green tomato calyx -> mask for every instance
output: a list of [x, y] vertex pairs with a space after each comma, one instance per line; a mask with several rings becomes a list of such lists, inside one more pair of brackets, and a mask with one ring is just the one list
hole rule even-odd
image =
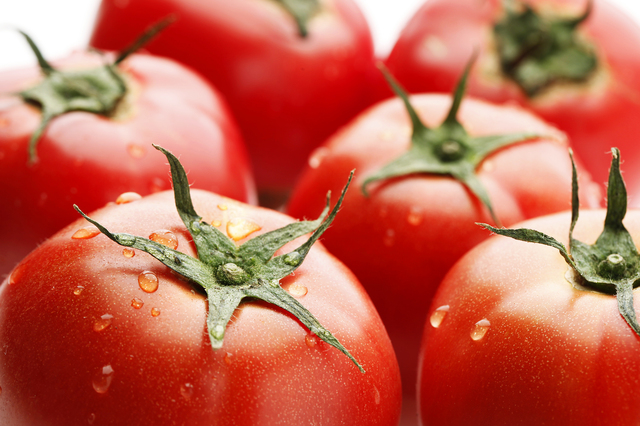
[[493, 31], [503, 73], [512, 80], [531, 98], [554, 84], [560, 82], [582, 82], [589, 78], [598, 67], [598, 60], [593, 47], [581, 39], [578, 35], [577, 29], [590, 15], [592, 8], [592, 0], [588, 0], [585, 12], [579, 17], [568, 19], [550, 19], [542, 17], [529, 6], [517, 0], [503, 0], [505, 11], [504, 17], [494, 25]]
[[19, 93], [23, 100], [40, 108], [42, 113], [41, 122], [30, 138], [28, 148], [30, 164], [37, 162], [37, 144], [44, 131], [52, 119], [63, 114], [74, 111], [87, 112], [108, 117], [112, 115], [128, 91], [126, 79], [119, 69], [118, 65], [131, 54], [136, 51], [173, 21], [173, 18], [167, 18], [151, 28], [130, 46], [120, 53], [113, 63], [90, 69], [62, 71], [56, 69], [44, 58], [39, 49], [29, 35], [18, 30], [25, 38], [35, 55], [44, 78], [40, 83]]
[[365, 196], [369, 196], [368, 187], [372, 182], [413, 174], [435, 174], [451, 176], [467, 187], [485, 206], [496, 224], [500, 223], [487, 192], [476, 173], [477, 167], [492, 153], [506, 146], [540, 137], [542, 135], [531, 133], [521, 133], [472, 137], [458, 121], [457, 116], [465, 91], [469, 73], [475, 59], [475, 54], [468, 63], [453, 94], [452, 104], [445, 120], [438, 128], [430, 129], [422, 121], [413, 107], [407, 93], [382, 64], [380, 68], [392, 89], [402, 100], [412, 123], [411, 145], [408, 151], [384, 166], [365, 180], [362, 186], [362, 191]]
[[[280, 280], [294, 272], [302, 263], [311, 248], [333, 221], [344, 199], [345, 194], [353, 176], [353, 171], [335, 207], [330, 212], [330, 193], [328, 193], [325, 209], [316, 220], [295, 222], [283, 227], [257, 236], [239, 245], [217, 228], [205, 222], [196, 212], [192, 203], [187, 175], [179, 160], [171, 153], [163, 148], [153, 145], [166, 156], [170, 165], [176, 206], [179, 216], [192, 237], [197, 251], [198, 259], [146, 238], [120, 233], [113, 233], [86, 215], [74, 204], [75, 209], [106, 236], [118, 244], [144, 251], [204, 290], [207, 296], [209, 309], [207, 323], [212, 348], [217, 349], [222, 347], [226, 328], [235, 310], [244, 299], [259, 299], [282, 308], [292, 314], [314, 334], [343, 353], [364, 373], [363, 368], [339, 341], [299, 302], [280, 286]], [[276, 251], [289, 242], [311, 232], [307, 241], [291, 252], [273, 257]]]
[[302, 38], [306, 38], [308, 35], [308, 22], [320, 9], [320, 5], [319, 0], [274, 0], [277, 2], [293, 17], [298, 27], [299, 34]]
[[577, 173], [572, 154], [571, 158], [573, 166], [572, 191], [572, 215], [569, 236], [570, 248], [568, 252], [563, 244], [552, 237], [541, 232], [529, 229], [500, 229], [484, 224], [478, 224], [497, 234], [528, 242], [543, 244], [556, 248], [566, 261], [584, 281], [580, 284], [603, 293], [616, 295], [620, 313], [630, 327], [640, 336], [640, 330], [633, 304], [633, 288], [640, 286], [640, 256], [630, 234], [622, 223], [627, 210], [627, 192], [620, 170], [620, 154], [618, 148], [612, 148], [613, 157], [609, 176], [607, 194], [607, 209], [603, 231], [594, 244], [589, 245], [573, 238], [573, 232], [578, 219], [579, 207]]

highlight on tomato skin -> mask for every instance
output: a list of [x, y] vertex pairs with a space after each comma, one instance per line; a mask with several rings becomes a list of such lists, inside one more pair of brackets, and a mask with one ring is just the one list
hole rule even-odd
[[[182, 160], [199, 187], [216, 191], [230, 197], [251, 203], [257, 203], [256, 189], [245, 146], [236, 123], [221, 95], [200, 77], [175, 61], [145, 54], [132, 54], [117, 66], [111, 66], [117, 55], [109, 52], [106, 57], [94, 52], [77, 52], [48, 65], [56, 70], [48, 72], [58, 82], [84, 73], [91, 82], [94, 78], [89, 70], [101, 70], [101, 76], [118, 74], [126, 83], [122, 99], [115, 103], [114, 110], [96, 114], [74, 110], [54, 117], [42, 128], [44, 114], [34, 96], [34, 87], [43, 83], [42, 70], [37, 67], [0, 72], [0, 150], [0, 181], [13, 183], [0, 186], [0, 197], [8, 208], [0, 209], [0, 276], [4, 277], [19, 261], [44, 240], [77, 218], [72, 202], [81, 203], [89, 212], [113, 201], [122, 193], [129, 192], [145, 195], [170, 188], [164, 160], [154, 155], [151, 142], [182, 151]], [[96, 103], [72, 97], [70, 103]], [[74, 90], [62, 88], [63, 95], [74, 94]], [[25, 100], [21, 100], [15, 93], [29, 93]], [[43, 131], [33, 144], [33, 134]], [[45, 90], [44, 99], [52, 94]], [[75, 82], [84, 88], [82, 81]]]
[[[0, 355], [0, 424], [137, 424], [250, 425], [337, 424], [398, 425], [401, 400], [400, 378], [394, 351], [375, 308], [353, 274], [315, 240], [318, 235], [304, 236], [302, 232], [328, 226], [324, 217], [335, 215], [337, 207], [311, 222], [299, 222], [281, 213], [249, 205], [206, 191], [189, 188], [184, 169], [179, 179], [174, 175], [174, 192], [166, 191], [139, 198], [125, 193], [120, 201], [88, 214], [53, 236], [21, 262], [0, 287], [0, 341], [5, 342]], [[225, 301], [211, 303], [218, 291], [257, 293], [262, 287], [281, 298], [268, 303], [248, 298], [232, 310], [220, 347], [212, 345], [220, 335], [211, 310], [224, 311]], [[305, 307], [323, 327], [312, 333], [307, 325], [311, 319], [286, 312], [290, 306]], [[351, 353], [353, 360], [329, 343], [323, 330], [328, 330]], [[210, 245], [200, 237], [215, 235], [213, 246], [227, 248], [223, 254], [201, 249]], [[221, 257], [238, 256], [216, 268], [207, 267]], [[273, 277], [289, 268], [296, 271], [275, 282]], [[191, 207], [184, 196], [190, 192]], [[254, 258], [242, 260], [247, 252]]]
[[[376, 74], [372, 35], [364, 16], [354, 0], [304, 0], [300, 1], [246, 0], [181, 1], [131, 0], [124, 3], [117, 0], [103, 0], [100, 5], [90, 42], [91, 46], [106, 49], [121, 49], [131, 35], [171, 13], [179, 17], [176, 22], [147, 46], [149, 52], [178, 60], [196, 70], [220, 90], [227, 100], [238, 122], [248, 147], [263, 205], [281, 207], [311, 152], [336, 130], [373, 102], [370, 92], [370, 80]], [[286, 5], [308, 4], [311, 11], [307, 21], [307, 35], [301, 35], [300, 29]]]

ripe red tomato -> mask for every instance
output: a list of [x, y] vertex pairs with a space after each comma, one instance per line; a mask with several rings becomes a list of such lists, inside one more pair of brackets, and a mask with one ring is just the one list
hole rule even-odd
[[[640, 93], [640, 27], [619, 10], [603, 0], [525, 0], [533, 9], [556, 19], [577, 20], [592, 3], [591, 13], [577, 28], [578, 39], [587, 42], [586, 50], [596, 52], [597, 67], [581, 81], [567, 82], [564, 78], [530, 97], [501, 71], [492, 25], [505, 15], [503, 6], [515, 2], [464, 0], [430, 0], [418, 11], [404, 29], [385, 63], [410, 92], [448, 92], [454, 87], [458, 72], [475, 49], [480, 51], [477, 65], [470, 75], [468, 94], [496, 102], [514, 102], [532, 109], [537, 114], [566, 133], [576, 153], [599, 185], [607, 181], [607, 163], [600, 160], [613, 144], [627, 154], [626, 178], [632, 204], [640, 205], [640, 160], [637, 141], [640, 137], [640, 105], [635, 94]], [[575, 64], [575, 60], [565, 60], [564, 64]]]
[[[223, 93], [239, 123], [251, 157], [258, 187], [267, 202], [284, 201], [281, 196], [290, 190], [312, 150], [370, 103], [368, 77], [375, 72], [372, 40], [369, 28], [361, 12], [352, 0], [319, 0], [319, 10], [308, 19], [308, 36], [302, 37], [295, 21], [282, 4], [295, 2], [264, 0], [162, 0], [102, 0], [90, 44], [105, 49], [120, 49], [147, 26], [171, 14], [177, 15], [177, 21], [146, 46], [150, 52], [173, 58], [200, 72]], [[313, 0], [299, 3], [314, 4]]]
[[[138, 425], [176, 424], [195, 425], [336, 425], [341, 424], [394, 425], [398, 422], [401, 394], [398, 368], [391, 344], [370, 300], [351, 272], [320, 245], [314, 245], [298, 269], [279, 283], [288, 297], [294, 297], [343, 343], [367, 372], [362, 374], [351, 360], [313, 334], [292, 315], [267, 303], [254, 301], [243, 303], [233, 313], [221, 348], [214, 351], [207, 328], [208, 312], [221, 306], [209, 304], [202, 290], [142, 251], [119, 246], [81, 218], [55, 235], [24, 259], [0, 288], [0, 423], [7, 425], [133, 424]], [[180, 220], [172, 193], [162, 192], [120, 205], [108, 205], [90, 216], [112, 231], [147, 237], [165, 251], [196, 257], [195, 238]], [[228, 244], [243, 244], [293, 222], [291, 218], [275, 211], [254, 207], [206, 191], [192, 190], [193, 206], [205, 221], [222, 232]], [[282, 254], [302, 244], [297, 238], [275, 254]], [[200, 260], [217, 253], [201, 252]]]
[[[629, 285], [627, 291], [616, 285], [613, 293], [597, 291], [598, 285], [580, 278], [556, 249], [496, 235], [474, 248], [455, 265], [444, 279], [432, 304], [430, 319], [425, 328], [420, 360], [419, 389], [420, 416], [423, 424], [467, 425], [472, 424], [510, 425], [518, 424], [553, 425], [579, 424], [584, 425], [631, 425], [640, 422], [640, 398], [636, 392], [640, 373], [640, 346], [637, 323], [626, 322], [619, 303], [636, 312], [640, 307], [639, 293]], [[581, 243], [569, 242], [571, 213], [560, 213], [530, 220], [514, 226], [543, 232], [569, 248], [572, 261], [580, 268], [595, 267], [587, 271], [602, 284], [602, 280], [615, 283], [615, 274], [600, 258], [613, 259], [618, 266], [628, 265], [620, 282], [638, 276], [638, 254], [634, 243], [623, 238], [627, 229], [635, 242], [640, 241], [640, 212], [631, 210], [604, 226], [610, 228], [608, 238], [602, 237], [605, 210], [582, 211], [572, 236]], [[599, 253], [583, 257], [587, 245], [600, 246]], [[614, 253], [602, 250], [609, 245]], [[592, 266], [583, 260], [595, 259]]]
[[[458, 258], [489, 235], [474, 222], [491, 220], [487, 210], [463, 184], [450, 177], [423, 173], [390, 179], [370, 188], [369, 198], [359, 189], [370, 175], [408, 150], [411, 136], [411, 123], [400, 99], [383, 102], [363, 113], [316, 151], [292, 196], [287, 210], [294, 218], [313, 217], [323, 208], [317, 200], [327, 187], [335, 191], [341, 187], [340, 177], [355, 167], [356, 176], [339, 215], [323, 237], [323, 244], [354, 272], [368, 292], [377, 308], [393, 342], [401, 368], [405, 397], [414, 396], [418, 354], [422, 330], [429, 303], [441, 279]], [[567, 155], [567, 141], [554, 129], [531, 114], [519, 108], [493, 105], [479, 100], [462, 100], [459, 120], [472, 136], [479, 136], [528, 132], [551, 136], [535, 138], [503, 148], [488, 157], [477, 169], [477, 175], [489, 194], [497, 216], [506, 225], [549, 212], [565, 210], [570, 204], [571, 164]], [[451, 104], [450, 95], [424, 94], [410, 97], [414, 107], [427, 126], [432, 128], [441, 123]], [[586, 206], [598, 206], [599, 192], [594, 184], [584, 183], [582, 197]]]
[[[179, 150], [192, 179], [197, 185], [243, 201], [256, 202], [256, 195], [248, 158], [238, 129], [221, 97], [204, 80], [174, 61], [148, 55], [134, 54], [118, 66], [129, 82], [129, 91], [112, 116], [106, 117], [84, 112], [70, 112], [52, 119], [36, 145], [38, 161], [29, 165], [28, 145], [30, 137], [39, 126], [42, 114], [37, 107], [26, 103], [16, 96], [8, 95], [35, 85], [43, 78], [37, 68], [2, 72], [0, 78], [0, 149], [0, 198], [4, 201], [0, 216], [0, 276], [8, 273], [15, 264], [46, 238], [77, 218], [71, 204], [75, 201], [88, 210], [93, 210], [117, 199], [118, 195], [130, 191], [143, 195], [170, 188], [164, 159], [152, 153], [151, 143], [161, 143], [169, 149]], [[78, 53], [55, 64], [61, 70], [98, 67], [108, 60], [95, 54]]]

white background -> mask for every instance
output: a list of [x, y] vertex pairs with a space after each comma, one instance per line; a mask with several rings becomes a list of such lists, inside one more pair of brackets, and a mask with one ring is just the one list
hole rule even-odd
[[[23, 39], [10, 30], [11, 27], [17, 27], [28, 33], [39, 46], [46, 58], [51, 60], [64, 56], [72, 50], [86, 46], [91, 30], [99, 0], [0, 0], [0, 69], [13, 68], [36, 63], [33, 55]], [[377, 53], [382, 56], [390, 50], [403, 26], [425, 0], [356, 0], [368, 20], [373, 34]], [[640, 24], [640, 0], [608, 0], [627, 13], [633, 19]]]

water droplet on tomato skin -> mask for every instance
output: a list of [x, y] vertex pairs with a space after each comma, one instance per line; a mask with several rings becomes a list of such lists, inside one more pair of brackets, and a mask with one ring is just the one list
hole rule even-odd
[[484, 338], [491, 325], [487, 319], [482, 319], [475, 324], [471, 331], [470, 335], [472, 340], [478, 341]]
[[131, 300], [131, 306], [135, 309], [140, 309], [143, 307], [144, 303], [141, 299], [135, 298]]
[[96, 419], [96, 417], [95, 413], [90, 413], [87, 419], [88, 424], [93, 425]]
[[102, 394], [106, 393], [112, 383], [114, 371], [111, 365], [106, 365], [99, 371], [94, 378], [92, 384], [94, 389], [97, 393]]
[[220, 204], [217, 206], [219, 210], [225, 211], [228, 210], [228, 206], [224, 204]]
[[449, 305], [443, 305], [436, 309], [432, 314], [430, 318], [430, 323], [434, 328], [438, 328], [441, 324], [449, 311]]
[[233, 354], [226, 352], [224, 356], [224, 360], [225, 364], [230, 365], [231, 365], [232, 361]]
[[79, 296], [82, 292], [84, 289], [84, 287], [79, 285], [79, 286], [76, 287], [73, 292], [74, 295]]
[[82, 228], [78, 230], [73, 234], [71, 238], [74, 239], [89, 239], [94, 237], [100, 234], [100, 232], [97, 228], [93, 227], [88, 227], [86, 228]]
[[21, 263], [13, 269], [8, 278], [8, 284], [13, 285], [17, 284], [20, 280], [26, 269], [26, 263]]
[[421, 224], [423, 220], [423, 217], [420, 210], [418, 208], [412, 207], [409, 212], [409, 213], [407, 217], [407, 221], [410, 225], [417, 226]]
[[94, 331], [99, 332], [100, 332], [108, 328], [111, 324], [113, 320], [113, 316], [109, 314], [106, 314], [101, 316], [98, 320], [96, 320], [93, 327]]
[[160, 315], [161, 311], [159, 308], [153, 307], [151, 310], [151, 315], [154, 317], [156, 317]]
[[185, 400], [190, 400], [193, 395], [194, 389], [194, 385], [190, 383], [186, 383], [180, 386], [180, 392], [182, 396]]
[[161, 230], [155, 231], [149, 235], [149, 239], [153, 241], [175, 250], [178, 246], [178, 240], [176, 235], [172, 232], [168, 230]]
[[143, 157], [145, 154], [145, 149], [142, 147], [138, 145], [134, 144], [129, 144], [127, 147], [127, 151], [131, 157], [138, 159]]
[[327, 156], [328, 156], [330, 152], [329, 148], [325, 147], [320, 147], [315, 150], [312, 153], [309, 157], [308, 162], [309, 166], [313, 169], [315, 169], [319, 167]]
[[263, 228], [259, 225], [252, 221], [246, 219], [240, 218], [235, 218], [228, 222], [226, 228], [228, 236], [234, 241], [238, 241]]
[[135, 251], [132, 249], [128, 248], [124, 248], [123, 251], [123, 256], [129, 258], [131, 258], [135, 256]]
[[314, 348], [317, 344], [317, 340], [318, 338], [315, 334], [311, 333], [310, 333], [305, 336], [305, 344], [310, 348]]
[[127, 192], [120, 194], [117, 198], [115, 202], [119, 205], [128, 203], [141, 199], [142, 197], [141, 195], [135, 192]]
[[295, 284], [290, 285], [288, 289], [289, 293], [293, 296], [297, 298], [300, 298], [305, 296], [308, 292], [308, 288], [305, 286], [301, 285], [293, 283]]
[[383, 238], [383, 244], [388, 247], [392, 247], [395, 243], [395, 237], [396, 235], [395, 230], [391, 229], [387, 229]]
[[374, 385], [374, 401], [376, 405], [379, 405], [381, 401], [381, 395], [379, 390]]
[[143, 271], [138, 277], [139, 287], [144, 291], [148, 293], [152, 293], [158, 290], [159, 284], [158, 278], [156, 274], [150, 271]]

